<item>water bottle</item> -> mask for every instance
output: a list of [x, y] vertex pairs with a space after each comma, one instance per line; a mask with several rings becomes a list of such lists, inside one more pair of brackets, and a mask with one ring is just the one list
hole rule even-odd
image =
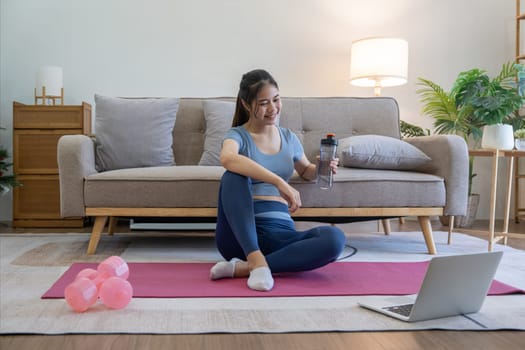
[[318, 167], [317, 180], [318, 185], [322, 189], [331, 189], [333, 184], [333, 174], [332, 170], [330, 166], [330, 162], [336, 157], [336, 153], [338, 142], [334, 133], [328, 133], [325, 138], [321, 139], [320, 151], [320, 155]]

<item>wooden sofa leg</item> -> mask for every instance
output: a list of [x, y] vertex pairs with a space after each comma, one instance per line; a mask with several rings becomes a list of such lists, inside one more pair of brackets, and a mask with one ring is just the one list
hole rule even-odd
[[107, 216], [97, 216], [94, 223], [87, 251], [87, 254], [90, 255], [94, 254], [98, 245], [102, 231], [103, 230], [108, 218]]
[[430, 218], [429, 216], [418, 216], [418, 220], [421, 227], [428, 251], [429, 254], [436, 254], [436, 249], [433, 238], [431, 225]]
[[389, 235], [391, 232], [390, 219], [381, 219], [382, 224], [385, 235]]
[[451, 244], [453, 228], [454, 228], [454, 216], [449, 216], [449, 222], [448, 237], [447, 244], [449, 245]]
[[110, 236], [114, 234], [116, 226], [118, 221], [118, 217], [112, 216], [110, 217], [109, 218], [108, 231], [108, 235], [110, 235]]

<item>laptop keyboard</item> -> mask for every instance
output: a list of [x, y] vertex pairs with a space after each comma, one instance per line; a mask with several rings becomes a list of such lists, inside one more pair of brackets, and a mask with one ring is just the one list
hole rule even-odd
[[384, 309], [384, 310], [402, 315], [408, 317], [414, 304], [406, 304], [404, 305], [399, 305], [387, 307], [382, 308]]

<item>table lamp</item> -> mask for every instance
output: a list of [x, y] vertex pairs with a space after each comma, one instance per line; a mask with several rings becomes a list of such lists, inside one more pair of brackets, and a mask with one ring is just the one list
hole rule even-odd
[[[41, 98], [43, 104], [47, 104], [48, 100], [51, 100], [53, 105], [57, 104], [56, 103], [55, 99], [60, 99], [63, 106], [63, 71], [61, 67], [51, 66], [44, 66], [39, 69], [37, 75], [36, 79], [35, 96], [35, 106]], [[40, 93], [41, 92], [40, 96], [36, 93]]]
[[357, 40], [352, 43], [351, 54], [350, 83], [355, 86], [366, 87], [374, 87], [374, 96], [379, 96], [381, 92], [381, 88], [402, 85], [407, 82], [408, 62], [408, 42], [404, 39], [375, 37]]

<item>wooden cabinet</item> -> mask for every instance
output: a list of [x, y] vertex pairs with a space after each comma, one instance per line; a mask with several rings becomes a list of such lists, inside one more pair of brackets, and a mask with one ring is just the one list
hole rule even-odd
[[62, 135], [75, 134], [91, 134], [91, 107], [87, 102], [77, 106], [53, 105], [26, 105], [14, 101], [13, 108], [13, 169], [23, 186], [14, 188], [13, 199], [13, 227], [83, 227], [83, 218], [72, 218], [62, 219], [60, 215], [60, 201], [59, 180], [57, 158], [57, 142]]

